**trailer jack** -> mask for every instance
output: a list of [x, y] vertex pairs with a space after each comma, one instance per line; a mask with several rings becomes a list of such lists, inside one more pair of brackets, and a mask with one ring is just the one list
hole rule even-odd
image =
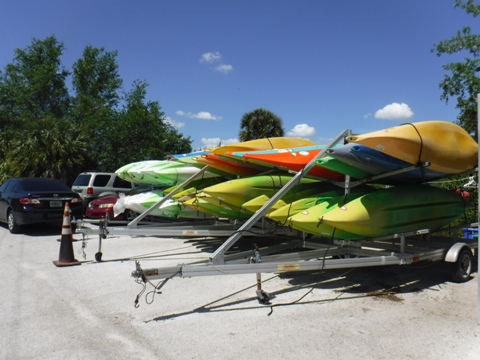
[[267, 305], [269, 305], [272, 298], [272, 296], [266, 292], [262, 290], [262, 286], [261, 273], [257, 273], [256, 275], [257, 279], [257, 288], [256, 292], [257, 298], [260, 304]]

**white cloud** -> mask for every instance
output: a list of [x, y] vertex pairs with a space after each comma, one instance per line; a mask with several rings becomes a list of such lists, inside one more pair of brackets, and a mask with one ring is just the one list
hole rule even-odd
[[209, 64], [213, 70], [220, 72], [224, 74], [228, 74], [229, 72], [233, 71], [233, 66], [229, 64], [227, 64], [221, 63], [222, 55], [218, 52], [209, 52], [202, 54], [199, 60], [201, 64], [202, 63]]
[[199, 61], [202, 63], [213, 63], [219, 61], [222, 57], [222, 55], [218, 52], [210, 52], [202, 54]]
[[387, 105], [383, 108], [376, 111], [374, 117], [378, 119], [389, 120], [405, 120], [413, 117], [414, 113], [408, 105], [404, 103], [398, 103], [394, 102], [394, 103]]
[[201, 141], [205, 149], [206, 148], [213, 148], [227, 145], [237, 143], [239, 142], [239, 140], [235, 138], [225, 139], [221, 139], [217, 137], [215, 138], [202, 138]]
[[211, 112], [202, 111], [197, 113], [185, 112], [181, 110], [177, 110], [179, 111], [176, 111], [176, 115], [191, 118], [203, 120], [209, 120], [218, 121], [222, 119], [222, 117], [220, 116], [215, 116], [210, 113]]
[[296, 124], [291, 130], [287, 132], [287, 136], [298, 137], [304, 138], [308, 138], [314, 135], [315, 135], [315, 128], [312, 127], [306, 124]]
[[215, 68], [216, 70], [225, 74], [229, 73], [229, 72], [233, 71], [233, 66], [228, 64], [221, 64]]
[[194, 118], [205, 120], [218, 120], [222, 119], [211, 114], [211, 113], [203, 111], [193, 115]]
[[176, 129], [180, 129], [184, 127], [185, 125], [185, 123], [176, 121], [168, 117], [166, 117], [165, 120], [166, 123], [169, 124]]

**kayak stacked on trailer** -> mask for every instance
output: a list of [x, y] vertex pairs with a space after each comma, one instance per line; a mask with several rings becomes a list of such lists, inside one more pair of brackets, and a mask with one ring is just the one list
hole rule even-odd
[[[138, 279], [166, 279], [176, 276], [195, 276], [228, 274], [297, 271], [369, 266], [402, 265], [424, 260], [452, 262], [452, 275], [455, 281], [466, 281], [471, 275], [474, 254], [478, 245], [473, 239], [462, 239], [462, 229], [478, 226], [469, 216], [472, 206], [468, 192], [438, 186], [437, 181], [455, 176], [474, 174], [478, 164], [478, 144], [464, 129], [450, 122], [437, 120], [406, 124], [365, 134], [354, 135], [347, 129], [328, 145], [319, 145], [303, 139], [285, 137], [253, 140], [196, 153], [170, 155], [167, 160], [126, 165], [115, 173], [126, 180], [161, 182], [172, 187], [134, 199], [123, 199], [122, 206], [134, 208], [139, 215], [124, 228], [108, 228], [108, 219], [96, 229], [79, 228], [79, 232], [98, 233], [100, 239], [112, 234], [151, 235], [181, 237], [221, 236], [227, 238], [206, 262], [172, 267], [143, 270], [139, 262], [132, 275]], [[271, 244], [260, 249], [252, 239], [252, 250], [238, 253], [231, 249], [241, 237], [253, 235], [275, 237]], [[147, 228], [139, 224], [148, 215], [176, 219]], [[268, 295], [258, 288], [259, 301], [268, 301]], [[207, 221], [202, 224], [195, 222], [200, 218]]]

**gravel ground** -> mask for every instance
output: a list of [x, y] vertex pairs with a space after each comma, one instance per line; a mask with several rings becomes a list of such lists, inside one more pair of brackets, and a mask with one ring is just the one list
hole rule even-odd
[[[450, 281], [449, 272], [444, 263], [422, 263], [415, 266], [336, 270], [303, 273], [263, 274], [263, 289], [274, 296], [270, 305], [259, 304], [255, 294], [256, 278], [253, 274], [172, 279], [163, 286], [161, 294], [153, 294], [151, 285], [141, 294], [143, 287], [130, 274], [135, 268], [134, 258], [141, 258], [142, 268], [161, 267], [186, 263], [208, 257], [218, 243], [210, 241], [148, 237], [112, 236], [102, 241], [103, 262], [95, 262], [94, 257], [98, 249], [98, 238], [92, 237], [83, 245], [83, 241], [73, 241], [75, 257], [82, 263], [78, 266], [58, 267], [51, 262], [59, 259], [60, 231], [54, 228], [30, 229], [24, 234], [11, 235], [4, 227], [0, 227], [1, 316], [0, 359], [250, 359], [254, 358], [291, 359], [480, 359], [480, 328], [477, 315], [478, 306], [477, 273], [466, 283], [458, 284]], [[81, 239], [81, 235], [75, 233], [74, 240]], [[133, 306], [138, 295], [138, 307]]]

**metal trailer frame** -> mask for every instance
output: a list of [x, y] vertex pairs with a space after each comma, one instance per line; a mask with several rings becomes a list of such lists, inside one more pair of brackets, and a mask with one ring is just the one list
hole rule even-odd
[[[155, 209], [173, 197], [176, 193], [205, 172], [209, 168], [208, 164], [182, 183], [160, 200], [128, 223], [126, 227], [116, 226], [108, 226], [111, 224], [119, 225], [125, 223], [122, 221], [111, 221], [107, 218], [100, 220], [92, 220], [84, 219], [75, 221], [76, 233], [81, 233], [85, 242], [87, 235], [98, 235], [99, 241], [98, 250], [95, 256], [96, 261], [101, 261], [103, 256], [102, 249], [102, 239], [106, 239], [109, 235], [118, 236], [124, 235], [133, 236], [144, 236], [148, 235], [162, 237], [226, 237], [230, 236], [239, 229], [241, 222], [239, 221], [224, 220], [213, 217], [209, 219], [194, 219], [181, 221], [177, 221], [173, 218], [164, 218], [162, 222], [141, 222]], [[260, 236], [275, 233], [283, 230], [275, 226], [262, 222], [261, 226], [256, 226], [255, 231], [250, 233], [250, 236]], [[87, 224], [96, 224], [99, 228], [93, 228], [85, 226]]]
[[[143, 220], [153, 211], [194, 180], [198, 178], [206, 172], [210, 166], [206, 165], [196, 173], [179, 185], [168, 194], [127, 224], [126, 227], [117, 226], [111, 227], [110, 224], [120, 225], [124, 221], [111, 221], [107, 218], [100, 220], [94, 220], [84, 219], [75, 221], [76, 233], [81, 233], [85, 242], [87, 235], [98, 235], [99, 241], [98, 250], [95, 256], [96, 261], [101, 261], [103, 255], [102, 250], [102, 240], [111, 235], [143, 236], [148, 235], [162, 237], [230, 237], [239, 232], [243, 234], [229, 241], [230, 247], [240, 237], [248, 233], [249, 236], [260, 236], [272, 234], [283, 234], [292, 231], [263, 220], [259, 226], [258, 221], [261, 217], [256, 214], [246, 222], [225, 220], [212, 218], [208, 220], [194, 220], [179, 222], [166, 218], [163, 223], [146, 224]], [[350, 130], [344, 130], [333, 142], [324, 149], [305, 167], [304, 171], [300, 172], [277, 193], [276, 199], [280, 198], [287, 191], [295, 185], [305, 173], [305, 169], [313, 167], [315, 160], [344, 137], [350, 134]], [[339, 186], [354, 187], [354, 183], [350, 184], [347, 177], [347, 183], [321, 179], [335, 183]], [[264, 207], [263, 215], [274, 202], [270, 201]], [[85, 224], [96, 224], [99, 228], [90, 228]], [[253, 226], [256, 231], [249, 231]], [[366, 181], [371, 179], [365, 179], [362, 183]]]
[[[473, 254], [477, 252], [479, 242], [455, 239], [433, 238], [429, 229], [422, 229], [412, 232], [392, 235], [384, 237], [354, 241], [327, 239], [316, 241], [308, 241], [304, 232], [302, 237], [296, 237], [289, 241], [263, 248], [255, 248], [251, 251], [228, 254], [228, 250], [258, 222], [274, 204], [302, 178], [315, 164], [316, 159], [322, 156], [329, 149], [350, 133], [350, 130], [344, 130], [333, 142], [326, 147], [273, 196], [268, 202], [237, 229], [230, 236], [212, 255], [207, 261], [160, 268], [143, 269], [137, 260], [136, 268], [131, 275], [139, 281], [147, 282], [157, 279], [165, 280], [155, 288], [160, 289], [166, 281], [174, 277], [185, 277], [256, 273], [257, 277], [257, 298], [262, 303], [269, 303], [269, 295], [261, 289], [261, 273], [280, 273], [285, 272], [396, 265], [404, 265], [425, 260], [433, 261], [444, 260], [455, 264], [453, 274], [456, 281], [466, 281], [470, 275], [473, 263]], [[427, 162], [354, 182], [347, 176], [345, 182], [333, 182], [344, 187], [346, 193], [353, 187], [374, 180], [417, 168], [431, 165]], [[284, 253], [285, 249], [296, 249], [299, 251]], [[478, 223], [468, 225], [478, 227]]]
[[[145, 280], [168, 279], [175, 277], [186, 277], [254, 273], [275, 273], [362, 267], [394, 265], [405, 265], [426, 260], [433, 261], [442, 260], [453, 263], [457, 262], [462, 251], [466, 248], [472, 252], [477, 249], [477, 242], [466, 239], [457, 239], [453, 242], [450, 238], [432, 236], [429, 230], [425, 229], [407, 233], [397, 234], [390, 236], [368, 239], [361, 241], [333, 240], [322, 238], [312, 241], [305, 239], [295, 239], [274, 245], [230, 254], [223, 254], [223, 264], [214, 264], [211, 258], [206, 261], [160, 268], [142, 269], [138, 260], [136, 264], [136, 270], [131, 273], [133, 277]], [[297, 252], [281, 253], [287, 249], [297, 249]], [[479, 226], [476, 222], [470, 226]]]
[[[108, 227], [108, 220], [99, 222], [97, 229], [86, 227], [77, 228], [76, 233], [82, 233], [84, 242], [89, 238], [85, 237], [89, 234], [94, 234], [98, 235], [98, 250], [95, 254], [95, 260], [98, 262], [102, 261], [103, 254], [102, 249], [102, 241], [109, 236], [120, 236], [124, 235], [133, 236], [151, 236], [167, 238], [210, 238], [229, 237], [240, 230], [241, 222], [216, 219], [205, 221], [194, 221], [194, 223], [186, 221], [178, 222], [173, 221], [169, 222], [148, 224], [133, 228], [117, 227]], [[250, 231], [244, 236], [255, 237], [291, 234], [291, 230], [284, 227], [279, 227], [274, 224], [262, 222], [261, 224], [255, 224], [254, 229]]]
[[[236, 237], [229, 240], [229, 247], [233, 245], [239, 238], [247, 233], [251, 236], [259, 236], [271, 234], [283, 234], [291, 231], [278, 225], [263, 221], [259, 226], [258, 221], [273, 204], [290, 189], [314, 166], [315, 160], [324, 154], [326, 150], [333, 146], [344, 137], [350, 134], [350, 130], [344, 130], [335, 140], [324, 149], [300, 172], [289, 171], [296, 174], [282, 189], [253, 216], [245, 222], [217, 219], [213, 218], [209, 220], [194, 220], [182, 222], [176, 222], [172, 218], [169, 222], [167, 217], [164, 223], [156, 223], [148, 225], [141, 222], [155, 209], [170, 199], [178, 192], [209, 169], [208, 164], [186, 180], [148, 209], [128, 223], [126, 227], [109, 227], [110, 223], [121, 225], [122, 221], [111, 221], [107, 218], [102, 220], [90, 220], [84, 219], [76, 221], [76, 233], [81, 233], [85, 242], [87, 235], [98, 235], [99, 241], [98, 251], [95, 255], [96, 261], [101, 261], [103, 255], [102, 250], [102, 240], [111, 235], [143, 236], [147, 235], [163, 237]], [[350, 183], [347, 175], [346, 183], [322, 179], [347, 188], [359, 185], [370, 180], [370, 178], [357, 183]], [[88, 224], [97, 224], [99, 228], [92, 228], [84, 225]], [[406, 169], [402, 169], [393, 173], [406, 171], [417, 166]], [[255, 226], [255, 231], [249, 230]], [[378, 175], [379, 178], [386, 175]]]

